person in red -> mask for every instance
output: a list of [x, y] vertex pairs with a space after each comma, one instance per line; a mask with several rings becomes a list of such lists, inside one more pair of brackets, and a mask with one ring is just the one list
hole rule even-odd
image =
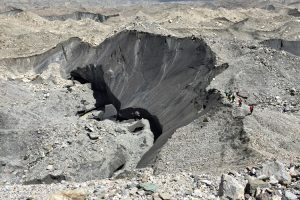
[[251, 115], [253, 113], [254, 105], [250, 105], [249, 108]]
[[240, 98], [238, 98], [238, 106], [241, 107], [242, 105], [242, 99]]

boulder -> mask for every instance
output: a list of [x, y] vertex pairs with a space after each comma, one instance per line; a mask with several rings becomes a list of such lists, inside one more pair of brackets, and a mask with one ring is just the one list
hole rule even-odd
[[172, 195], [168, 193], [161, 192], [160, 194], [159, 192], [159, 197], [164, 200], [171, 200], [172, 199]]
[[99, 134], [96, 132], [88, 132], [88, 135], [91, 140], [95, 140], [99, 139]]
[[293, 187], [298, 190], [300, 190], [300, 181], [299, 181], [295, 183]]
[[244, 200], [244, 188], [234, 177], [224, 174], [223, 174], [221, 178], [221, 182], [219, 188], [219, 196], [223, 198], [233, 199], [238, 200]]
[[156, 192], [157, 188], [158, 190], [158, 186], [155, 184], [147, 182], [148, 183], [143, 183], [139, 185], [139, 189], [140, 188], [148, 192], [154, 192], [152, 193]]
[[285, 196], [287, 200], [297, 200], [298, 199], [296, 195], [291, 192], [292, 191], [287, 190], [287, 192], [286, 190], [284, 196]]
[[289, 184], [291, 181], [291, 177], [287, 171], [286, 171], [285, 167], [281, 162], [277, 161], [270, 161], [272, 162], [268, 162], [264, 164], [263, 163], [262, 169], [258, 172], [260, 176], [261, 175], [265, 175], [269, 177], [270, 177], [273, 175], [280, 183], [285, 184]]
[[272, 175], [270, 178], [269, 183], [273, 185], [274, 185], [278, 184], [278, 180]]
[[70, 191], [65, 191], [54, 193], [50, 195], [49, 200], [84, 200], [88, 199], [86, 197], [86, 193], [82, 190], [68, 190]]
[[97, 111], [97, 110], [92, 113], [94, 119], [103, 120], [104, 113], [105, 112], [101, 110]]
[[142, 120], [139, 120], [128, 126], [128, 130], [133, 133], [137, 132], [141, 130], [150, 130], [150, 125], [148, 121], [144, 119], [140, 119]]
[[250, 109], [248, 105], [244, 104], [243, 103], [241, 107], [233, 107], [232, 111], [232, 115], [236, 118], [244, 118], [246, 116], [251, 114], [250, 111]]
[[104, 111], [103, 119], [109, 119], [116, 118], [117, 114], [117, 110], [114, 105], [110, 104], [109, 104], [105, 106], [105, 113]]
[[272, 195], [267, 192], [259, 192], [261, 193], [257, 195], [255, 199], [254, 197], [253, 199], [262, 200], [267, 200], [271, 199], [272, 196], [270, 196]]
[[282, 199], [281, 196], [275, 195], [273, 195], [272, 198], [272, 200], [281, 200]]
[[261, 180], [255, 178], [249, 177], [248, 180], [248, 182], [245, 189], [245, 193], [249, 194], [253, 196], [256, 196], [257, 195], [257, 191], [261, 189], [263, 189], [270, 188], [271, 186], [270, 184]]
[[289, 173], [292, 178], [296, 178], [300, 177], [300, 171], [295, 169], [295, 167], [291, 167], [289, 171]]

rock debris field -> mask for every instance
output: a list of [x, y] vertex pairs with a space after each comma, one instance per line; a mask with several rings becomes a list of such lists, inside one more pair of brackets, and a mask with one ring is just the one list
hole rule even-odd
[[298, 1], [215, 1], [179, 2], [157, 2], [108, 6], [95, 3], [54, 3], [48, 6], [41, 6], [42, 1], [17, 1], [0, 3], [0, 199], [40, 200], [163, 199], [293, 200], [300, 199], [300, 6]]

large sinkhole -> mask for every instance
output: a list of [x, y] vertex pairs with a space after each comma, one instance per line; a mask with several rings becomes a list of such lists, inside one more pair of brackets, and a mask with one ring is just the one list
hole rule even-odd
[[157, 34], [126, 30], [106, 40], [98, 46], [95, 47], [83, 42], [77, 38], [73, 38], [60, 44], [56, 47], [41, 55], [24, 60], [18, 60], [15, 62], [27, 66], [35, 66], [36, 73], [41, 73], [50, 63], [57, 62], [61, 64], [62, 68], [62, 73], [68, 78], [72, 78], [82, 82], [86, 82], [91, 83], [96, 101], [96, 107], [100, 108], [108, 104], [112, 104], [118, 109], [118, 118], [125, 119], [133, 118], [136, 111], [140, 112], [140, 117], [148, 119], [155, 136], [155, 144], [146, 155], [144, 155], [138, 166], [143, 166], [151, 161], [156, 153], [172, 134], [177, 129], [189, 123], [195, 119], [200, 112], [206, 108], [208, 96], [206, 89], [210, 82], [223, 67], [215, 67], [215, 56], [207, 44], [201, 39], [193, 37], [179, 38], [171, 36], [155, 35]]

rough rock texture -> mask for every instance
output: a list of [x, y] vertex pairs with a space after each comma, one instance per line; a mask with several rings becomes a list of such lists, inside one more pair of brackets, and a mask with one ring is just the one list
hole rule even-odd
[[[263, 47], [258, 45], [255, 49], [250, 48], [250, 44], [231, 43], [215, 39], [211, 48], [220, 56], [228, 61], [229, 67], [222, 73], [221, 73], [213, 80], [208, 88], [218, 89], [223, 97], [222, 101], [223, 103], [202, 114], [203, 116], [186, 126], [176, 130], [172, 137], [162, 149], [158, 157], [155, 165], [158, 173], [164, 171], [183, 170], [203, 172], [203, 170], [210, 172], [213, 171], [221, 171], [225, 169], [232, 169], [232, 166], [244, 166], [255, 163], [266, 158], [281, 158], [286, 160], [297, 159], [300, 150], [299, 125], [299, 94], [294, 95], [289, 91], [293, 88], [298, 88], [297, 83], [300, 83], [299, 74], [299, 57], [285, 52], [281, 52]], [[230, 53], [231, 58], [226, 50], [219, 51], [219, 46], [227, 46], [232, 50], [235, 45], [244, 47], [235, 54]], [[235, 101], [228, 100], [226, 93], [230, 89], [235, 95]], [[236, 92], [240, 91], [245, 91], [249, 94], [247, 98], [239, 97]], [[250, 105], [254, 105], [254, 110], [252, 114], [249, 113]], [[242, 106], [238, 107], [238, 98], [242, 98]], [[219, 167], [211, 169], [211, 164]], [[240, 109], [242, 112], [235, 112]], [[177, 153], [180, 148], [180, 154]], [[243, 112], [246, 108], [247, 112]]]
[[[144, 158], [148, 160], [155, 154], [177, 128], [187, 124], [197, 117], [198, 112], [207, 104], [208, 93], [205, 89], [213, 77], [225, 69], [227, 65], [216, 66], [214, 54], [202, 39], [194, 38], [178, 38], [133, 31], [124, 31], [105, 41], [98, 47], [92, 47], [76, 38], [71, 39], [58, 45], [46, 53], [26, 58], [4, 59], [1, 65], [10, 66], [9, 70], [21, 72], [32, 70], [39, 74], [47, 68], [49, 64], [54, 63], [60, 64], [65, 77], [71, 77], [83, 83], [91, 83], [96, 101], [96, 107], [103, 107], [108, 104], [113, 104], [119, 112], [119, 118], [124, 119], [134, 118], [133, 113], [137, 110], [142, 117], [148, 119], [153, 133], [158, 140], [153, 148]], [[142, 164], [150, 161], [141, 161]]]
[[221, 178], [221, 181], [219, 190], [219, 194], [222, 198], [226, 199], [230, 199], [243, 200], [244, 198], [244, 187], [234, 178], [228, 175], [224, 174], [223, 174]]
[[49, 200], [84, 200], [86, 199], [86, 195], [84, 191], [76, 190], [68, 190], [70, 191], [65, 191], [54, 193], [50, 195]]
[[276, 179], [280, 182], [285, 184], [289, 184], [291, 182], [291, 178], [290, 174], [286, 171], [285, 166], [281, 163], [277, 161], [272, 161], [274, 162], [271, 162], [264, 164], [261, 171], [259, 171], [260, 176], [261, 175], [264, 175], [268, 177], [272, 176], [273, 175], [275, 179]]
[[[0, 171], [1, 197], [8, 199], [29, 198], [31, 194], [39, 199], [46, 199], [49, 193], [67, 189], [73, 190], [75, 186], [86, 188], [86, 197], [92, 199], [99, 198], [166, 199], [170, 198], [179, 199], [217, 199], [219, 181], [213, 180], [207, 175], [198, 175], [204, 173], [225, 174], [233, 178], [246, 189], [244, 199], [290, 199], [299, 198], [299, 166], [296, 161], [299, 157], [300, 145], [299, 130], [300, 90], [298, 44], [300, 27], [298, 18], [288, 14], [289, 9], [295, 9], [300, 4], [291, 0], [282, 1], [238, 1], [231, 0], [189, 4], [165, 4], [104, 9], [99, 7], [61, 8], [44, 8], [26, 10], [30, 5], [21, 4], [23, 9], [1, 9], [12, 12], [0, 16], [0, 95]], [[62, 16], [77, 11], [107, 15], [121, 14], [99, 23], [92, 19], [50, 21], [40, 16]], [[280, 158], [286, 165], [279, 164], [269, 168], [267, 175], [259, 173], [264, 168], [256, 164], [272, 158]], [[152, 166], [157, 176], [149, 175], [141, 177], [130, 169], [139, 166]], [[115, 180], [91, 181], [78, 184], [71, 182], [112, 177], [124, 178], [119, 182]], [[15, 183], [53, 183], [48, 185], [9, 185]], [[179, 173], [185, 181], [177, 181]], [[284, 175], [288, 181], [278, 180]], [[242, 7], [246, 9], [225, 9]], [[243, 169], [238, 173], [232, 171]], [[93, 183], [101, 183], [94, 187]]]
[[[300, 195], [300, 189], [296, 187], [300, 177], [294, 178], [290, 184], [270, 184], [271, 180], [265, 178], [261, 179], [261, 177], [256, 174], [256, 170], [260, 170], [263, 166], [248, 167], [238, 172], [234, 171], [224, 174], [220, 177], [204, 174], [193, 174], [184, 172], [153, 175], [153, 169], [148, 168], [139, 170], [125, 171], [114, 178], [110, 179], [96, 180], [78, 183], [63, 181], [60, 183], [45, 185], [4, 185], [0, 187], [0, 194], [3, 199], [43, 199], [60, 200], [64, 198], [76, 197], [80, 199], [88, 199], [92, 200], [97, 199], [153, 199], [157, 200], [172, 199], [203, 199], [207, 200], [226, 199], [270, 199], [274, 200], [289, 199], [299, 199]], [[300, 173], [300, 164], [293, 164], [285, 168], [290, 174], [293, 170]]]
[[[1, 182], [24, 182], [28, 184], [37, 183], [46, 183], [59, 182], [63, 180], [69, 180], [84, 181], [93, 179], [111, 177], [117, 170], [134, 169], [142, 156], [153, 145], [153, 135], [147, 120], [143, 120], [144, 126], [135, 132], [128, 131], [133, 122], [116, 123], [108, 120], [98, 121], [88, 116], [93, 113], [88, 113], [80, 118], [75, 114], [84, 107], [90, 106], [94, 107], [95, 102], [89, 84], [82, 85], [78, 83], [70, 87], [67, 81], [58, 77], [52, 78], [54, 74], [46, 80], [41, 77], [47, 77], [46, 71], [42, 75], [28, 79], [18, 77], [13, 81], [7, 82], [1, 81], [0, 128], [0, 162]], [[58, 79], [62, 82], [57, 84]]]
[[104, 15], [98, 14], [87, 12], [82, 12], [78, 11], [70, 14], [60, 15], [44, 16], [42, 16], [48, 20], [52, 21], [55, 20], [59, 20], [64, 21], [70, 19], [76, 20], [89, 19], [94, 20], [98, 22], [103, 22], [109, 18], [111, 16], [106, 16]]
[[0, 12], [0, 15], [9, 16], [14, 16], [24, 11], [21, 9], [15, 8], [13, 7], [9, 9], [4, 11]]
[[262, 43], [271, 48], [278, 50], [283, 50], [287, 52], [291, 53], [297, 56], [300, 56], [300, 41], [288, 41], [280, 39], [271, 39], [269, 40], [263, 41]]

